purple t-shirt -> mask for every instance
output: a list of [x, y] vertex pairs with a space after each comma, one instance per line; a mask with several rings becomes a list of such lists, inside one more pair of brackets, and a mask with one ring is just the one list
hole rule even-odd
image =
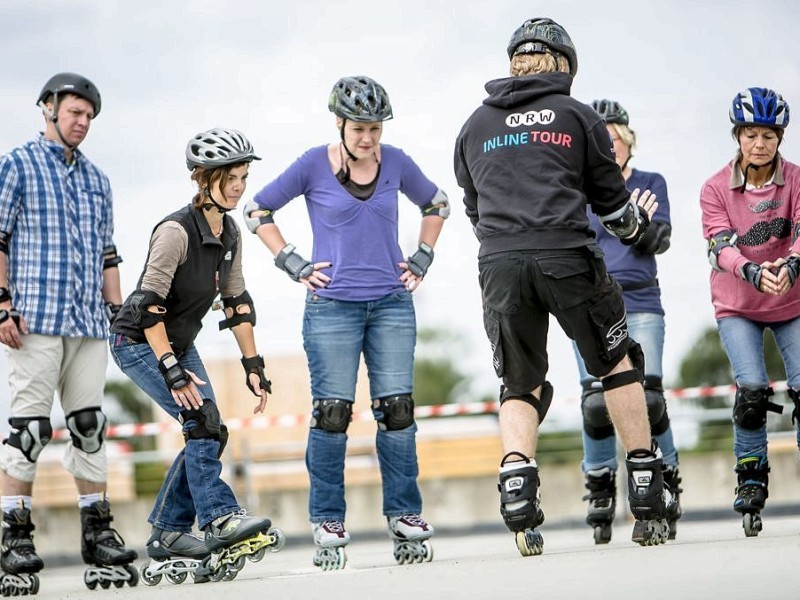
[[436, 194], [437, 186], [425, 176], [411, 158], [398, 148], [382, 144], [379, 178], [373, 195], [367, 200], [357, 200], [337, 180], [330, 167], [327, 145], [309, 149], [285, 171], [256, 194], [254, 200], [261, 207], [276, 211], [298, 196], [305, 196], [313, 234], [312, 262], [331, 262], [333, 266], [322, 271], [333, 279], [328, 287], [319, 290], [318, 295], [338, 300], [357, 301], [375, 300], [405, 289], [399, 279], [402, 272], [397, 263], [406, 261], [398, 242], [398, 192], [402, 192], [419, 208], [429, 204]]
[[[600, 223], [598, 218], [589, 210], [589, 216], [592, 229], [596, 232], [598, 243], [605, 255], [605, 260], [608, 272], [622, 285], [651, 281], [657, 278], [657, 267], [655, 255], [641, 252], [632, 246], [623, 245], [620, 240], [609, 233]], [[633, 169], [630, 177], [626, 182], [626, 187], [630, 192], [637, 188], [643, 191], [648, 189], [657, 196], [658, 208], [652, 220], [670, 223], [670, 210], [666, 182], [660, 174]], [[661, 292], [658, 286], [622, 292], [627, 313], [642, 312], [664, 314], [661, 302]]]

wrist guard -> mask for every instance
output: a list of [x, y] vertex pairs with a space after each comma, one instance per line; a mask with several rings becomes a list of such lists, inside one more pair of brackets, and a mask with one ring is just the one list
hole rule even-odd
[[255, 396], [260, 396], [260, 391], [255, 390], [250, 381], [249, 375], [254, 373], [258, 375], [260, 380], [259, 385], [260, 389], [265, 390], [268, 394], [272, 394], [271, 381], [266, 378], [264, 360], [262, 356], [258, 355], [248, 358], [242, 357], [241, 362], [246, 374], [246, 383], [248, 387]]
[[636, 244], [646, 233], [650, 225], [650, 219], [646, 211], [640, 206], [636, 205], [637, 213], [637, 222], [638, 224], [637, 229], [634, 235], [628, 238], [621, 238], [620, 240], [622, 244], [628, 246]]
[[169, 389], [177, 390], [188, 386], [190, 381], [189, 375], [180, 364], [172, 351], [162, 355], [158, 362], [158, 367]]
[[792, 286], [794, 285], [797, 279], [800, 274], [800, 257], [793, 255], [786, 259], [786, 263], [783, 265], [786, 269]]
[[418, 277], [423, 278], [426, 274], [434, 259], [434, 251], [428, 244], [421, 242], [417, 250], [406, 260], [409, 270]]
[[295, 252], [295, 246], [288, 244], [279, 252], [275, 259], [275, 265], [286, 272], [294, 281], [298, 281], [302, 278], [306, 278], [313, 274], [314, 268], [311, 263]]
[[104, 307], [105, 313], [110, 325], [112, 324], [122, 307], [122, 304], [115, 304], [111, 302], [105, 302]]
[[5, 301], [10, 301], [12, 298], [9, 289], [5, 287], [0, 287], [0, 303], [7, 302]]
[[21, 315], [13, 306], [10, 310], [0, 309], [0, 325], [9, 319], [12, 319], [18, 329]]
[[762, 273], [762, 267], [759, 265], [752, 262], [748, 262], [741, 268], [741, 275], [743, 279], [753, 285], [756, 290], [760, 291], [760, 281]]

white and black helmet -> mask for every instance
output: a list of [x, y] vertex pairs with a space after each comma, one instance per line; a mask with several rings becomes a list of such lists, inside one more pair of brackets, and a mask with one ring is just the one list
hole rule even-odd
[[250, 162], [254, 160], [262, 160], [255, 154], [251, 143], [239, 130], [219, 128], [214, 128], [198, 134], [189, 140], [186, 147], [186, 154], [187, 168], [191, 171], [198, 167], [209, 169], [244, 162]]

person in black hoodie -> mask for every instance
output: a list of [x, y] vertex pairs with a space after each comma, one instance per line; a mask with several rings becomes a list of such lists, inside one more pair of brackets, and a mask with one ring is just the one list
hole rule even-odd
[[[266, 379], [263, 357], [257, 354], [253, 329], [257, 317], [242, 274], [242, 241], [239, 228], [227, 213], [235, 208], [245, 192], [250, 162], [259, 160], [247, 138], [239, 130], [215, 128], [191, 137], [186, 148], [187, 167], [198, 190], [191, 203], [162, 219], [152, 231], [146, 263], [136, 289], [126, 300], [111, 326], [110, 345], [113, 358], [121, 369], [170, 416], [181, 423], [185, 444], [168, 471], [149, 518], [153, 530], [146, 547], [151, 563], [142, 568], [142, 580], [153, 586], [165, 573], [182, 575], [193, 570], [196, 583], [223, 578], [232, 579], [244, 564], [244, 555], [253, 554], [266, 547], [276, 550], [283, 545], [282, 533], [271, 527], [270, 519], [245, 515], [229, 485], [220, 477], [222, 466], [220, 458], [229, 436], [195, 343], [204, 316], [219, 296], [226, 316], [218, 328], [231, 330], [242, 353], [245, 382], [255, 398], [254, 414], [264, 411], [272, 383]], [[204, 538], [191, 534], [195, 518]], [[209, 561], [210, 552], [218, 557]]]
[[541, 554], [544, 540], [536, 529], [544, 520], [539, 491], [539, 471], [534, 459], [539, 425], [544, 420], [554, 392], [546, 377], [548, 366], [546, 347], [550, 313], [556, 317], [565, 333], [574, 340], [590, 374], [601, 380], [609, 414], [627, 453], [630, 507], [636, 521], [631, 539], [644, 546], [665, 543], [669, 532], [667, 518], [675, 503], [663, 482], [661, 453], [651, 438], [643, 386], [644, 358], [640, 346], [628, 336], [621, 287], [608, 275], [586, 213], [587, 202], [607, 230], [628, 245], [636, 243], [645, 232], [658, 203], [649, 190], [629, 192], [614, 157], [611, 141], [602, 117], [590, 107], [570, 97], [570, 88], [577, 69], [577, 53], [569, 35], [560, 25], [545, 17], [526, 20], [512, 35], [508, 48], [511, 76], [486, 83], [488, 97], [468, 119], [456, 140], [454, 164], [457, 181], [464, 191], [465, 209], [479, 240], [479, 282], [482, 291], [485, 329], [493, 350], [493, 364], [498, 377], [502, 378], [499, 419], [504, 453], [499, 469], [501, 514], [523, 556]]

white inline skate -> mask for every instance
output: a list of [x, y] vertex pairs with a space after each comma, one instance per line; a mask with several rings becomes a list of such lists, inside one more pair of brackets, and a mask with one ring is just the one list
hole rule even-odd
[[407, 515], [387, 517], [389, 534], [394, 541], [394, 558], [400, 564], [430, 562], [433, 558], [433, 548], [429, 540], [434, 535], [434, 528], [429, 524], [418, 514], [407, 514]]
[[325, 571], [343, 569], [347, 561], [345, 546], [350, 542], [350, 536], [346, 529], [343, 521], [329, 520], [312, 524], [313, 530], [313, 537], [316, 549], [313, 559], [313, 564]]

